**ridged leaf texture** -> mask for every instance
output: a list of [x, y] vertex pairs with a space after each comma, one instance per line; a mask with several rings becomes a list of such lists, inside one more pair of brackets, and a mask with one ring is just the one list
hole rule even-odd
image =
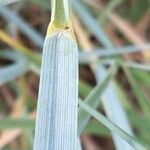
[[78, 93], [78, 53], [77, 46], [76, 42], [67, 31], [58, 31], [55, 35], [46, 38], [44, 46], [42, 61], [41, 73], [40, 82], [38, 103], [36, 125], [34, 146], [34, 150], [76, 150], [77, 140], [77, 115]]

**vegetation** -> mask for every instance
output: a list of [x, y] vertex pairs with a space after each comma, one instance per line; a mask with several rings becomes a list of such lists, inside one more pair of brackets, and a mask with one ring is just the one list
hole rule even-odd
[[[49, 0], [9, 0], [0, 2], [0, 102], [0, 149], [5, 150], [29, 150], [33, 149], [38, 150], [47, 150], [51, 149], [56, 150], [64, 149], [69, 150], [84, 149], [82, 150], [99, 149], [110, 149], [124, 150], [135, 149], [140, 150], [150, 149], [149, 133], [150, 127], [149, 119], [150, 111], [149, 91], [150, 89], [150, 78], [149, 74], [150, 68], [149, 62], [150, 56], [148, 51], [150, 47], [149, 38], [149, 1], [147, 0], [86, 0], [51, 0], [51, 4]], [[78, 83], [78, 62], [79, 64], [79, 86]], [[78, 114], [78, 124], [77, 121], [77, 112]], [[48, 25], [47, 35], [46, 31]]]

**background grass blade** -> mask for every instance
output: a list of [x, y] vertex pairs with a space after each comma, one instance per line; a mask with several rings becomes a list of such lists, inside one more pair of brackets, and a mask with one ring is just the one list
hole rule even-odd
[[106, 20], [109, 13], [111, 13], [112, 10], [122, 2], [124, 1], [122, 0], [113, 0], [111, 1], [110, 1], [106, 7], [102, 10], [100, 16], [99, 15], [99, 19], [102, 25], [103, 24], [104, 24]]
[[39, 53], [35, 53], [34, 51], [34, 53], [29, 49], [19, 42], [13, 39], [7, 35], [4, 31], [0, 30], [0, 39], [7, 44], [13, 48], [15, 49], [13, 50], [15, 50], [22, 53], [26, 55], [29, 59], [30, 60], [33, 62], [34, 62], [35, 65], [40, 65], [41, 61], [41, 57]]
[[[112, 71], [111, 73], [107, 75], [107, 76], [104, 80], [104, 81], [98, 84], [91, 92], [84, 101], [90, 105], [94, 109], [100, 104], [101, 100], [100, 101], [101, 97], [101, 96], [105, 89], [109, 83], [111, 79], [112, 73], [111, 75]], [[79, 108], [78, 117], [79, 115], [78, 122], [78, 134], [80, 135], [83, 131], [88, 122], [89, 121], [91, 116], [80, 107]]]
[[16, 2], [20, 0], [6, 0], [8, 1], [4, 0], [1, 0], [0, 3], [0, 5], [8, 5]]
[[[111, 120], [115, 123], [121, 128], [125, 130], [127, 132], [131, 134], [132, 134], [132, 132], [131, 128], [127, 119], [127, 117], [123, 108], [119, 102], [119, 101], [113, 86], [113, 82], [110, 82], [110, 83], [106, 89], [102, 97], [104, 108], [110, 120]], [[99, 42], [102, 42], [105, 47], [111, 49], [111, 50], [113, 49], [113, 45], [105, 34], [102, 33], [104, 32], [98, 32], [99, 30], [102, 31], [102, 30], [95, 20], [93, 18], [88, 11], [82, 4], [79, 0], [75, 2], [78, 3], [76, 7], [75, 6], [76, 11], [81, 19], [86, 19], [86, 22], [82, 22], [89, 28], [89, 30], [93, 32]], [[120, 150], [132, 149], [132, 148], [127, 142], [123, 140], [114, 133], [112, 133], [113, 139], [115, 143], [117, 149]], [[94, 71], [97, 82], [101, 82], [106, 76], [107, 73], [105, 68], [99, 65], [95, 66], [94, 64], [92, 67]], [[100, 77], [102, 78], [99, 78]]]
[[120, 136], [132, 146], [137, 150], [146, 150], [142, 145], [138, 143], [135, 139], [123, 130], [117, 126], [112, 122], [107, 119], [100, 113], [99, 113], [93, 109], [88, 105], [84, 102], [80, 100], [79, 101], [80, 106], [81, 106], [88, 112], [93, 116], [100, 122], [112, 131], [117, 133]]
[[5, 119], [0, 119], [0, 123], [1, 121], [0, 126], [0, 130], [5, 130], [18, 128], [25, 129], [34, 129], [35, 123], [36, 122], [32, 119], [27, 119], [23, 118], [25, 119], [21, 118], [16, 119], [8, 118], [3, 118]]
[[136, 45], [131, 46], [117, 47], [115, 49], [107, 48], [109, 49], [102, 48], [98, 48], [90, 52], [80, 52], [79, 55], [79, 60], [82, 62], [92, 62], [93, 58], [92, 60], [93, 57], [98, 58], [98, 57], [102, 58], [111, 57], [115, 57], [115, 56], [117, 57], [121, 55], [127, 54], [131, 53], [130, 54], [144, 51], [145, 50], [150, 48], [150, 44], [148, 43], [144, 45], [140, 45], [136, 46]]
[[96, 21], [97, 20], [94, 20], [90, 13], [87, 11], [83, 11], [85, 10], [84, 5], [79, 1], [81, 0], [76, 0], [78, 1], [73, 1], [73, 6], [76, 11], [80, 17], [85, 19], [86, 17], [86, 22], [84, 22], [84, 23], [90, 31], [91, 32], [97, 37], [98, 41], [100, 41], [100, 43], [107, 48], [112, 48], [112, 44], [107, 37], [101, 28]]
[[145, 114], [148, 116], [150, 115], [150, 104], [149, 100], [144, 94], [140, 88], [138, 84], [134, 78], [133, 77], [131, 73], [130, 74], [130, 70], [124, 67], [125, 72], [130, 83], [134, 93], [135, 93], [135, 97], [136, 96], [141, 107]]
[[144, 64], [132, 62], [125, 62], [124, 65], [125, 66], [129, 68], [138, 69], [139, 70], [148, 71], [149, 73], [150, 69], [150, 64]]
[[12, 23], [12, 22], [16, 24], [23, 33], [32, 41], [41, 48], [43, 47], [44, 39], [44, 37], [43, 37], [30, 25], [19, 16], [19, 15], [12, 11], [6, 6], [0, 5], [0, 15], [4, 17], [6, 20], [7, 18], [7, 21]]
[[8, 59], [12, 61], [14, 61], [14, 63], [10, 65], [9, 65], [6, 67], [0, 67], [0, 85], [4, 84], [9, 81], [13, 80], [17, 77], [26, 73], [28, 69], [28, 65], [27, 60], [24, 56], [18, 53], [8, 51], [4, 50], [6, 51], [0, 51], [0, 57], [2, 57]]
[[133, 69], [135, 68], [131, 69], [131, 71], [136, 80], [141, 84], [142, 84], [148, 87], [149, 89], [150, 87], [150, 83], [149, 72], [146, 72], [142, 70], [142, 71], [138, 69]]

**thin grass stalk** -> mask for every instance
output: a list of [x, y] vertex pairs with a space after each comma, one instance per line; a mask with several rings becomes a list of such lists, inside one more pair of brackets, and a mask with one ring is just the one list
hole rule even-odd
[[[90, 93], [84, 101], [85, 102], [89, 104], [93, 109], [96, 109], [97, 105], [100, 103], [101, 99], [101, 97], [103, 93], [107, 87], [110, 81], [114, 75], [115, 73], [114, 69], [112, 70], [111, 70], [103, 81], [104, 82], [99, 83]], [[78, 134], [80, 135], [81, 133], [84, 129], [89, 121], [91, 117], [91, 115], [89, 114], [80, 107], [79, 106], [78, 117], [79, 115], [78, 120]]]
[[12, 4], [18, 1], [21, 1], [19, 0], [0, 0], [0, 5], [7, 5]]
[[102, 25], [103, 24], [104, 24], [106, 20], [108, 15], [113, 11], [113, 9], [123, 2], [123, 0], [112, 0], [114, 1], [110, 1], [107, 5], [101, 12], [100, 17], [99, 15], [99, 19]]
[[38, 66], [39, 65], [40, 65], [41, 56], [40, 54], [35, 52], [33, 54], [32, 50], [26, 47], [18, 41], [17, 41], [12, 38], [8, 36], [10, 35], [7, 35], [4, 31], [0, 29], [0, 40], [1, 40], [7, 44], [15, 50], [24, 54], [28, 57], [30, 61], [34, 63], [34, 64]]
[[7, 6], [0, 5], [0, 15], [4, 17], [8, 22], [15, 23], [24, 34], [32, 41], [41, 48], [43, 47], [44, 39], [35, 29], [24, 20], [16, 13], [15, 12], [10, 10]]
[[0, 57], [1, 57], [12, 60], [13, 62], [14, 60], [14, 63], [5, 67], [0, 67], [0, 86], [12, 80], [21, 75], [26, 73], [28, 69], [28, 65], [30, 64], [27, 63], [27, 59], [22, 55], [18, 53], [12, 52], [11, 52], [7, 50], [8, 51], [1, 51], [0, 53]]
[[37, 113], [35, 134], [34, 145], [34, 150], [76, 150], [77, 146], [77, 115], [78, 93], [78, 53], [76, 41], [73, 34], [70, 18], [69, 4], [69, 0], [52, 0], [52, 16], [50, 24], [48, 28], [47, 34], [44, 45], [43, 52], [41, 72], [38, 102]]
[[52, 13], [51, 20], [56, 26], [61, 28], [66, 27], [69, 25], [70, 26], [71, 21], [70, 21], [69, 17], [70, 19], [70, 6], [69, 8], [70, 4], [70, 1], [66, 0], [60, 0], [62, 1], [58, 0], [54, 0], [53, 2], [53, 0], [51, 1], [52, 9]]
[[[112, 80], [106, 89], [102, 97], [103, 104], [107, 115], [109, 119], [121, 128], [127, 132], [132, 135], [132, 131], [130, 126], [126, 115], [118, 99], [118, 97], [114, 89], [113, 81]], [[79, 0], [78, 1], [74, 1], [74, 6], [76, 10], [76, 14], [77, 12], [80, 18], [86, 20], [86, 23], [84, 20], [85, 25], [92, 31], [99, 41], [100, 42], [107, 48], [112, 50], [113, 48], [113, 46], [111, 42], [98, 24], [93, 18], [90, 13]], [[112, 132], [112, 136], [117, 150], [131, 150], [132, 148], [127, 142], [119, 137], [116, 133]], [[102, 82], [106, 75], [107, 75], [107, 71], [103, 66], [99, 65], [93, 65], [91, 66], [95, 74], [95, 75], [97, 82]]]
[[87, 104], [81, 100], [79, 100], [79, 104], [80, 106], [94, 117], [106, 127], [110, 130], [114, 132], [130, 144], [134, 149], [139, 150], [146, 150], [144, 146], [141, 144], [134, 138], [129, 134], [122, 129], [111, 121], [112, 120], [107, 119], [105, 116], [93, 109]]
[[130, 61], [128, 62], [123, 62], [125, 67], [132, 68], [133, 69], [137, 69], [141, 71], [145, 71], [149, 72], [150, 70], [150, 64], [146, 64], [138, 63]]
[[[0, 52], [0, 57], [2, 57], [13, 61], [15, 62], [11, 65], [5, 67], [5, 66], [0, 68], [0, 85], [5, 84], [5, 83], [15, 79], [15, 78], [20, 76], [24, 74], [30, 70], [31, 71], [32, 71], [38, 75], [40, 74], [40, 67], [36, 65], [36, 64], [31, 58], [29, 62], [29, 58], [26, 58], [25, 56], [18, 52], [14, 52], [10, 49], [11, 50], [6, 49], [1, 51]], [[11, 77], [10, 75], [11, 73]]]
[[[107, 48], [113, 47], [112, 43], [110, 42], [105, 33], [99, 25], [93, 18], [90, 14], [90, 12], [86, 11], [82, 8], [84, 8], [84, 5], [79, 1], [81, 0], [76, 0], [78, 1], [73, 1], [73, 5], [75, 10], [76, 10], [76, 12], [82, 20], [84, 20], [83, 19], [87, 21], [84, 21], [83, 22], [88, 29], [89, 29], [91, 33], [95, 33], [94, 34], [97, 38], [100, 43]], [[90, 16], [92, 17], [87, 17]]]
[[126, 54], [131, 53], [135, 53], [145, 51], [143, 50], [148, 49], [150, 48], [150, 44], [148, 43], [141, 45], [135, 45], [120, 47], [115, 47], [114, 49], [110, 48], [96, 48], [96, 49], [89, 52], [83, 52], [83, 51], [79, 53], [79, 59], [80, 63], [84, 63], [88, 62], [86, 63], [92, 62], [93, 58], [92, 60], [93, 56], [95, 58], [101, 57], [99, 58], [115, 57], [117, 57], [117, 56]]
[[136, 96], [140, 106], [141, 106], [141, 107], [143, 111], [147, 118], [148, 117], [149, 119], [150, 111], [150, 107], [149, 98], [145, 95], [144, 94], [141, 89], [138, 83], [134, 78], [131, 72], [130, 73], [130, 69], [129, 69], [123, 65], [122, 66], [122, 67], [124, 70], [127, 76], [129, 83], [130, 83], [134, 93], [135, 93], [135, 97]]

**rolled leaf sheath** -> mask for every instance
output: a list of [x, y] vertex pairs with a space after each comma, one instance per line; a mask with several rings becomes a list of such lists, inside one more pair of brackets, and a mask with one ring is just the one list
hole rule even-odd
[[70, 36], [69, 32], [63, 30], [56, 33], [52, 36], [48, 36], [45, 41], [42, 60], [42, 64], [40, 82], [39, 92], [37, 113], [35, 135], [34, 146], [34, 150], [76, 150], [77, 140], [77, 114], [78, 92], [78, 53], [76, 41]]

